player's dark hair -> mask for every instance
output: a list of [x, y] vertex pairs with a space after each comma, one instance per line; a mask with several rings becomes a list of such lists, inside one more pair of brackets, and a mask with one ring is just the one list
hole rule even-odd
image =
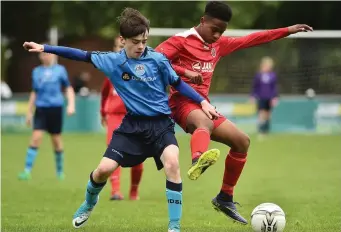
[[232, 11], [230, 7], [225, 3], [221, 1], [209, 1], [206, 5], [204, 14], [213, 18], [216, 18], [221, 20], [225, 22], [229, 22], [231, 20], [232, 16]]
[[125, 8], [121, 14], [118, 18], [120, 34], [123, 38], [131, 38], [137, 36], [141, 34], [145, 34], [147, 30], [149, 32], [150, 27], [150, 23], [148, 19], [139, 12], [139, 11], [132, 8]]

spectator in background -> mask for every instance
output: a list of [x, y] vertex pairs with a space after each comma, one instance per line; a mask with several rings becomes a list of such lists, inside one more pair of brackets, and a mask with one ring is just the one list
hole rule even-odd
[[12, 96], [13, 95], [11, 90], [7, 83], [5, 81], [1, 80], [1, 100], [7, 100], [11, 98]]
[[278, 99], [277, 80], [277, 76], [273, 69], [274, 63], [271, 57], [264, 57], [261, 59], [259, 72], [255, 76], [253, 82], [251, 97], [251, 102], [257, 102], [259, 122], [258, 123], [258, 131], [261, 137], [270, 132], [270, 126], [271, 110], [272, 108], [277, 105]]
[[90, 94], [90, 90], [89, 89], [88, 84], [91, 78], [91, 74], [85, 71], [84, 71], [82, 72], [81, 72], [74, 78], [73, 85], [74, 90], [76, 94], [83, 96], [87, 96]]
[[[114, 87], [108, 78], [105, 78], [102, 88], [101, 93], [101, 119], [102, 125], [106, 127], [107, 131], [107, 145], [109, 145], [114, 130], [118, 128], [126, 114], [126, 109], [124, 103], [118, 95]], [[130, 200], [139, 200], [138, 188], [142, 176], [143, 170], [143, 163], [131, 167], [131, 177]], [[124, 198], [120, 190], [120, 185], [121, 167], [118, 167], [111, 175], [110, 179], [111, 183], [111, 195], [110, 200], [123, 200]], [[120, 37], [119, 36], [114, 39], [113, 51], [116, 52], [120, 51], [124, 46]]]

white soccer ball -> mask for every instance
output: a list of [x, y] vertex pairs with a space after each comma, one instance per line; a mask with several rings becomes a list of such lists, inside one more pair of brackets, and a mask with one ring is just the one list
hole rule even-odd
[[251, 216], [251, 225], [254, 232], [282, 232], [284, 229], [286, 224], [286, 220], [284, 211], [277, 205], [272, 203], [263, 203], [259, 205], [252, 211]]

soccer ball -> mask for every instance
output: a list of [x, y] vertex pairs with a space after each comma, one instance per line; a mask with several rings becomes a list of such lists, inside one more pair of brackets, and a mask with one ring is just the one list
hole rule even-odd
[[285, 215], [284, 211], [277, 205], [272, 203], [263, 203], [259, 205], [252, 211], [251, 216], [251, 225], [254, 232], [281, 232], [284, 230], [286, 222]]

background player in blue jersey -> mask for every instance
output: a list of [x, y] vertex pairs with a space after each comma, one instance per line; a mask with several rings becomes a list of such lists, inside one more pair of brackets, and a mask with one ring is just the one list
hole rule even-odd
[[28, 110], [26, 118], [26, 122], [30, 127], [33, 123], [33, 131], [29, 146], [26, 153], [25, 170], [19, 174], [18, 178], [22, 180], [27, 180], [31, 178], [31, 171], [38, 152], [38, 149], [42, 141], [44, 130], [50, 134], [55, 154], [57, 176], [60, 180], [64, 178], [63, 161], [63, 147], [61, 134], [62, 130], [64, 95], [63, 97], [62, 87], [65, 87], [66, 95], [68, 101], [67, 110], [67, 115], [72, 115], [75, 111], [75, 100], [73, 88], [71, 87], [68, 79], [68, 75], [66, 69], [62, 65], [56, 64], [56, 56], [52, 54], [40, 53], [39, 57], [41, 64], [32, 71], [32, 81], [33, 89], [30, 95], [28, 103]]
[[276, 73], [273, 70], [273, 66], [274, 64], [272, 58], [268, 57], [262, 57], [260, 64], [259, 72], [257, 72], [254, 78], [252, 88], [251, 97], [251, 101], [256, 101], [257, 103], [259, 121], [258, 122], [258, 131], [261, 138], [270, 131], [270, 125], [271, 111], [273, 107], [277, 105], [278, 100], [277, 77]]
[[203, 110], [209, 118], [213, 119], [219, 116], [212, 105], [179, 78], [172, 68], [168, 60], [161, 54], [146, 46], [149, 30], [149, 21], [138, 11], [130, 8], [126, 8], [119, 19], [120, 23], [120, 33], [125, 40], [125, 47], [119, 52], [88, 52], [72, 48], [42, 45], [31, 42], [25, 42], [24, 47], [31, 52], [44, 52], [53, 53], [71, 59], [90, 62], [107, 75], [127, 108], [127, 114], [119, 128], [114, 131], [111, 141], [99, 165], [90, 175], [90, 179], [87, 184], [86, 199], [74, 215], [73, 223], [74, 227], [79, 228], [87, 221], [94, 207], [98, 201], [99, 194], [111, 173], [120, 166], [125, 167], [131, 167], [143, 162], [149, 157], [153, 157], [159, 170], [164, 167], [166, 178], [166, 193], [168, 202], [169, 218], [168, 232], [180, 232], [180, 220], [182, 212], [182, 184], [178, 159], [179, 151], [174, 132], [174, 122], [169, 116], [171, 112], [168, 103], [168, 99], [166, 90], [167, 86], [172, 85], [182, 94], [201, 104]]

